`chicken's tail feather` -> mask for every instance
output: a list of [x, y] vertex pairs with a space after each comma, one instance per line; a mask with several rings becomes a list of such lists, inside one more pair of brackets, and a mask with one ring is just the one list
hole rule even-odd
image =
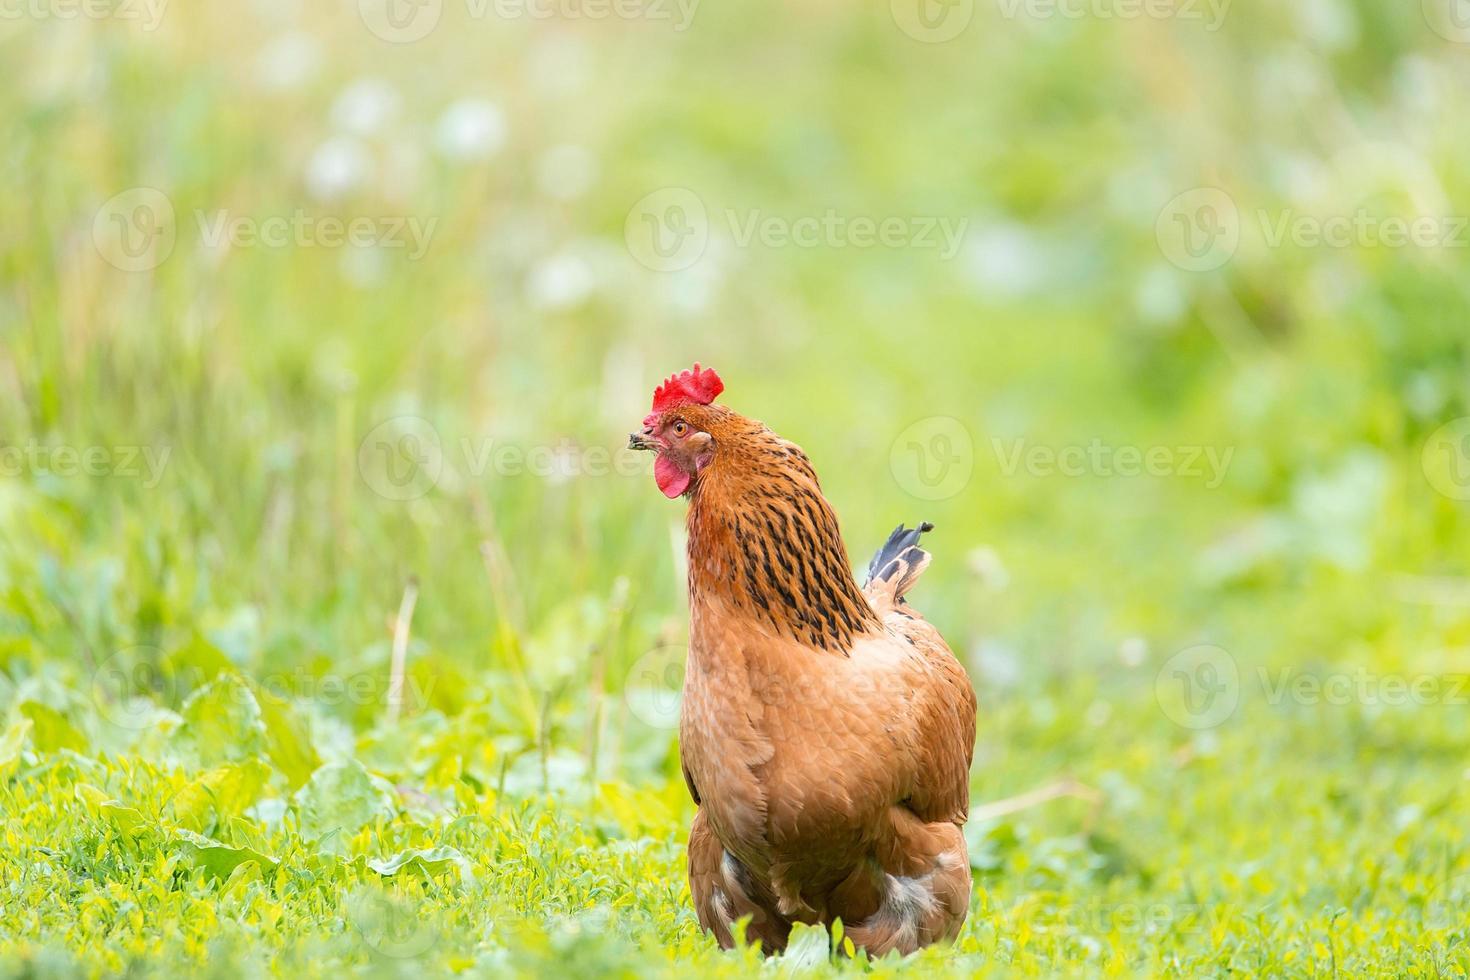
[[933, 529], [934, 524], [922, 521], [913, 530], [900, 523], [871, 561], [863, 588], [875, 606], [889, 605], [897, 606], [930, 562], [931, 556], [919, 546], [921, 535]]
[[713, 933], [722, 950], [735, 946], [735, 924], [742, 918], [746, 919], [745, 936], [748, 942], [759, 945], [768, 956], [786, 948], [792, 923], [778, 912], [776, 900], [765, 883], [752, 874], [725, 850], [715, 835], [704, 810], [700, 809], [696, 813], [691, 829], [688, 848], [689, 883], [698, 919], [703, 929]]
[[[903, 956], [936, 942], [954, 940], [963, 926], [971, 898], [971, 877], [964, 835], [957, 825], [949, 823], [923, 825], [909, 813], [905, 821], [920, 831], [920, 836], [901, 841], [910, 848], [906, 863], [920, 865], [908, 874], [885, 873], [879, 903], [874, 913], [846, 924], [846, 933], [856, 946], [867, 951], [870, 956], [881, 957], [896, 949]], [[922, 841], [925, 846], [916, 851], [911, 850]]]

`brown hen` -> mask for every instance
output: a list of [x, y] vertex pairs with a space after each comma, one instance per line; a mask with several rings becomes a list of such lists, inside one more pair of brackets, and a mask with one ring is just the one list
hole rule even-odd
[[715, 372], [696, 366], [659, 386], [651, 413], [629, 445], [656, 451], [655, 477], [667, 497], [687, 496], [691, 628], [679, 739], [684, 775], [698, 809], [689, 834], [689, 879], [699, 921], [726, 949], [734, 944], [736, 922], [748, 918], [744, 935], [770, 953], [784, 948], [793, 923], [842, 923], [855, 945], [875, 955], [904, 952], [956, 936], [966, 916], [972, 886], [964, 836], [976, 704], [967, 675], [940, 635], [903, 598], [931, 558], [917, 543], [931, 525], [897, 529], [874, 558], [861, 589], [852, 574], [836, 519], [804, 451], [759, 423], [712, 402], [724, 388]]

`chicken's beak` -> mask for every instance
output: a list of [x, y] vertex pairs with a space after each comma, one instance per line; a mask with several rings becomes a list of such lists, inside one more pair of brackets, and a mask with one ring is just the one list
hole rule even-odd
[[654, 451], [662, 448], [659, 442], [648, 435], [643, 433], [630, 433], [628, 447], [634, 450], [639, 450]]

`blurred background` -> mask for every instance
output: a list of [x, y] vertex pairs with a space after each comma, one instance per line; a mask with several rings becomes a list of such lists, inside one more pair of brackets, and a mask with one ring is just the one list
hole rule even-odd
[[[683, 511], [623, 447], [659, 380], [697, 360], [721, 371], [728, 403], [806, 448], [859, 564], [899, 521], [933, 520], [935, 561], [913, 599], [965, 660], [981, 701], [974, 783], [977, 804], [1070, 775], [1101, 802], [1068, 801], [969, 828], [980, 888], [958, 955], [964, 969], [1430, 970], [1467, 921], [1445, 888], [1470, 869], [1463, 838], [1470, 742], [1470, 205], [1467, 194], [1470, 7], [1460, 0], [883, 0], [860, 5], [682, 0], [334, 0], [330, 3], [23, 0], [0, 14], [0, 173], [0, 698], [16, 741], [10, 778], [93, 782], [146, 815], [157, 774], [240, 761], [192, 736], [225, 676], [254, 687], [272, 766], [216, 840], [294, 840], [302, 787], [318, 763], [356, 762], [392, 787], [394, 821], [420, 845], [449, 842], [478, 862], [489, 845], [456, 817], [532, 813], [579, 837], [589, 868], [616, 852], [647, 876], [630, 907], [616, 877], [584, 894], [549, 857], [542, 892], [496, 879], [500, 859], [482, 858], [476, 907], [561, 938], [534, 943], [456, 911], [476, 967], [539, 956], [654, 971], [669, 948], [711, 958], [682, 893], [681, 833], [692, 810], [679, 777], [675, 732], [684, 647]], [[140, 924], [141, 952], [75, 914], [60, 894], [16, 931], [11, 952], [61, 947], [109, 970], [191, 954]], [[301, 947], [287, 930], [235, 939], [264, 957]], [[1119, 907], [1167, 909], [1162, 929], [1119, 921]], [[546, 925], [591, 909], [611, 915], [580, 931]], [[332, 939], [332, 901], [302, 922]]]

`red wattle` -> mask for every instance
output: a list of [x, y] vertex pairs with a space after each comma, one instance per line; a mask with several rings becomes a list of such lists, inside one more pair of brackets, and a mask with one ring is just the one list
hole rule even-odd
[[661, 454], [656, 459], [654, 468], [656, 481], [660, 489], [668, 498], [673, 499], [678, 497], [685, 492], [691, 480], [690, 474], [665, 455]]

